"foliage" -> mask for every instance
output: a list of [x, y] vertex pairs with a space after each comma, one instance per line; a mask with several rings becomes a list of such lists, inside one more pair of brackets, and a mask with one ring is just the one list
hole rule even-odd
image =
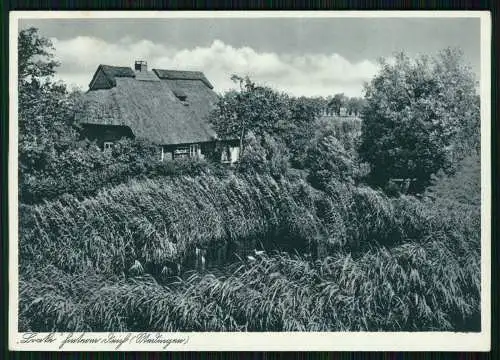
[[[301, 180], [278, 179], [253, 173], [244, 175], [161, 178], [154, 180], [135, 181], [100, 192], [97, 196], [83, 200], [68, 196], [41, 205], [21, 207], [20, 238], [20, 327], [26, 331], [231, 331], [352, 331], [477, 330], [479, 318], [480, 264], [479, 209], [464, 203], [464, 207], [449, 211], [446, 203], [410, 197], [391, 198], [370, 188], [330, 182], [324, 191], [317, 191]], [[169, 274], [175, 273], [177, 263], [188, 269], [195, 248], [208, 249], [207, 262], [212, 265], [207, 274], [186, 274], [175, 282]], [[295, 250], [303, 254], [300, 258], [285, 254], [244, 256], [257, 248]], [[228, 265], [234, 252], [246, 258], [245, 262]], [[143, 275], [133, 275], [138, 268]], [[439, 193], [438, 186], [431, 193]]]
[[50, 40], [39, 35], [38, 29], [32, 27], [27, 29], [21, 30], [18, 36], [18, 77], [20, 84], [24, 86], [28, 84], [39, 88], [44, 86], [44, 80], [49, 80], [55, 74], [55, 70], [59, 63], [55, 60], [52, 52], [54, 49]]
[[481, 204], [481, 167], [479, 154], [475, 153], [464, 158], [459, 164], [456, 173], [452, 175], [447, 175], [441, 171], [437, 175], [432, 177], [431, 184], [426, 190], [424, 194], [426, 200], [441, 207], [444, 216], [449, 216], [449, 214], [462, 214], [462, 216], [467, 217], [471, 220], [477, 221], [477, 227], [480, 227], [479, 220], [479, 216]]
[[29, 28], [20, 32], [18, 36], [19, 93], [18, 98], [19, 140], [19, 166], [21, 189], [21, 196], [26, 185], [35, 182], [39, 179], [46, 182], [49, 198], [53, 189], [62, 185], [44, 178], [46, 167], [53, 167], [53, 160], [59, 153], [68, 149], [73, 150], [76, 139], [76, 132], [73, 126], [73, 111], [77, 105], [78, 92], [69, 92], [64, 85], [53, 81], [53, 76], [58, 63], [53, 60], [53, 47], [49, 40], [40, 36], [35, 28]]
[[29, 28], [20, 32], [18, 36], [19, 106], [19, 127], [21, 151], [24, 145], [28, 146], [37, 147], [43, 150], [47, 146], [51, 146], [55, 139], [69, 140], [74, 133], [71, 128], [71, 112], [75, 105], [75, 100], [79, 93], [69, 93], [64, 84], [54, 82], [53, 77], [56, 68], [59, 64], [53, 60], [53, 50], [52, 43], [47, 39], [40, 36], [36, 28]]
[[329, 105], [333, 110], [335, 114], [340, 115], [341, 111], [341, 108], [345, 106], [346, 105], [347, 97], [343, 94], [345, 93], [338, 93], [340, 94], [335, 94], [329, 104]]
[[[342, 184], [330, 185], [325, 192], [315, 192], [304, 183], [292, 184], [254, 176], [222, 180], [209, 177], [136, 183], [101, 193], [98, 197], [79, 202], [69, 197], [61, 201], [22, 210], [21, 229], [20, 327], [26, 331], [313, 331], [430, 331], [437, 330], [476, 331], [479, 327], [480, 281], [480, 253], [479, 210], [472, 207], [467, 211], [448, 212], [443, 204], [406, 197], [392, 199], [370, 189]], [[285, 253], [267, 255], [262, 253], [231, 265], [218, 262], [205, 274], [188, 272], [179, 280], [168, 278], [166, 285], [159, 272], [186, 250], [198, 247], [239, 251], [254, 249], [262, 242], [267, 249], [282, 236], [284, 242], [302, 237], [302, 243], [315, 234], [330, 237], [315, 245], [325, 248], [315, 260], [308, 255], [292, 256]], [[126, 270], [138, 264], [149, 274], [137, 276]], [[360, 251], [348, 246], [349, 238], [356, 241]], [[288, 238], [278, 232], [280, 228], [289, 230]], [[327, 232], [318, 231], [322, 226], [330, 228]], [[292, 248], [299, 248], [300, 242], [295, 241]], [[331, 240], [338, 245], [329, 248]], [[213, 255], [206, 260], [216, 261]]]
[[252, 261], [241, 261], [220, 272], [194, 275], [163, 286], [149, 276], [113, 279], [89, 273], [85, 276], [65, 273], [53, 267], [44, 268], [40, 271], [31, 271], [21, 276], [20, 291], [20, 317], [23, 331], [172, 331], [447, 331], [479, 331], [480, 280], [478, 254], [467, 256], [450, 247], [440, 238], [432, 238], [424, 243], [412, 242], [392, 248], [381, 248], [368, 252], [357, 258], [342, 252], [314, 261], [306, 257], [279, 253], [269, 255], [261, 254]]
[[289, 160], [288, 149], [283, 142], [267, 134], [260, 136], [256, 136], [252, 133], [247, 136], [247, 149], [243, 156], [240, 159], [240, 170], [247, 173], [260, 173], [269, 174], [274, 177], [278, 177], [286, 176], [289, 168]]
[[124, 140], [117, 142], [111, 152], [103, 152], [94, 143], [79, 140], [78, 127], [74, 122], [74, 113], [79, 104], [80, 92], [69, 92], [64, 84], [53, 82], [53, 76], [59, 64], [53, 60], [53, 47], [49, 40], [40, 36], [36, 29], [30, 28], [19, 33], [19, 141], [20, 201], [27, 204], [35, 203], [56, 198], [66, 193], [70, 193], [80, 198], [94, 194], [102, 187], [115, 185], [136, 177], [171, 175], [198, 174], [207, 166], [203, 161], [191, 161], [159, 162], [158, 148], [144, 141]]
[[234, 75], [232, 79], [240, 84], [240, 91], [228, 91], [220, 99], [215, 109], [211, 115], [211, 120], [217, 133], [223, 138], [240, 139], [240, 144], [242, 148], [241, 155], [244, 156], [250, 142], [255, 148], [255, 139], [269, 143], [269, 137], [274, 138], [273, 142], [285, 145], [291, 161], [294, 166], [303, 167], [305, 158], [304, 149], [314, 134], [313, 124], [316, 117], [321, 113], [323, 105], [322, 100], [318, 98], [292, 97], [274, 90], [268, 87], [257, 85], [247, 77], [243, 78]]
[[307, 178], [312, 185], [320, 188], [333, 179], [345, 182], [353, 182], [355, 176], [354, 161], [350, 156], [339, 140], [333, 136], [329, 135], [318, 140], [316, 144], [308, 149], [308, 166], [310, 170], [310, 176]]
[[333, 180], [351, 183], [361, 178], [364, 174], [364, 166], [359, 162], [358, 155], [358, 150], [361, 124], [359, 120], [339, 120], [333, 121], [329, 119], [321, 119], [315, 122], [316, 131], [315, 136], [310, 142], [306, 149], [307, 160], [306, 161], [309, 172], [309, 180], [312, 185], [319, 188], [324, 188], [327, 183]]
[[255, 175], [238, 177], [234, 176], [225, 177], [205, 175], [196, 177], [159, 178], [155, 180], [134, 181], [99, 193], [96, 197], [80, 201], [72, 196], [65, 196], [56, 201], [34, 206], [21, 207], [21, 233], [20, 251], [26, 264], [35, 261], [40, 264], [51, 263], [69, 271], [83, 271], [88, 267], [108, 273], [121, 273], [131, 266], [134, 260], [138, 260], [148, 269], [165, 267], [172, 262], [181, 262], [197, 247], [216, 248], [225, 244], [270, 235], [275, 240], [280, 237], [279, 231], [286, 231], [286, 226], [279, 226], [286, 220], [280, 210], [286, 208], [296, 209], [297, 225], [303, 228], [302, 233], [295, 234], [298, 241], [306, 242], [307, 230], [317, 225], [318, 220], [314, 215], [314, 209], [306, 204], [307, 198], [302, 199], [294, 190], [297, 185], [282, 181], [278, 183], [272, 177]]
[[458, 226], [455, 218], [460, 218], [460, 212], [452, 212], [446, 218], [440, 208], [425, 205], [412, 198], [390, 199], [383, 194], [368, 188], [330, 182], [324, 192], [316, 191], [301, 179], [273, 178], [268, 175], [248, 174], [220, 176], [216, 174], [206, 173], [199, 176], [181, 176], [139, 181], [135, 180], [111, 189], [103, 190], [94, 197], [80, 200], [68, 195], [56, 201], [34, 206], [21, 207], [21, 229], [20, 250], [22, 258], [31, 261], [52, 263], [69, 271], [82, 271], [88, 266], [108, 272], [121, 273], [137, 258], [148, 270], [152, 267], [161, 268], [171, 262], [182, 262], [194, 247], [213, 249], [232, 243], [238, 248], [251, 248], [253, 239], [262, 238], [265, 247], [282, 246], [303, 250], [319, 257], [323, 253], [348, 248], [353, 252], [361, 252], [377, 244], [391, 245], [401, 243], [406, 239], [422, 239], [437, 231], [455, 233], [459, 227], [466, 234], [477, 232], [476, 211], [469, 211], [470, 223], [460, 219]]
[[[244, 149], [238, 171], [233, 171], [201, 160], [159, 161], [158, 147], [143, 141], [121, 140], [109, 151], [102, 151], [90, 141], [78, 141], [72, 115], [79, 95], [51, 81], [57, 65], [51, 54], [51, 44], [32, 28], [19, 33], [20, 55], [20, 240], [19, 326], [21, 331], [428, 331], [437, 330], [478, 331], [480, 323], [480, 202], [478, 137], [478, 104], [472, 78], [456, 53], [448, 50], [432, 61], [423, 57], [414, 62], [401, 55], [394, 65], [384, 64], [381, 72], [367, 88], [366, 102], [343, 96], [328, 98], [294, 98], [235, 76], [241, 88], [222, 95], [211, 119], [222, 138], [239, 138]], [[377, 186], [393, 176], [419, 176], [420, 185], [430, 184], [421, 198], [410, 196], [392, 197], [357, 182], [365, 175], [363, 159], [372, 162], [372, 180]], [[356, 114], [363, 108], [363, 126], [359, 120], [315, 120], [332, 99]], [[200, 248], [206, 256], [208, 272], [193, 272]], [[358, 158], [361, 125], [363, 129], [362, 159]]]
[[290, 98], [289, 102], [290, 114], [291, 118], [284, 122], [284, 128], [281, 136], [289, 152], [291, 165], [297, 168], [302, 168], [306, 167], [306, 149], [308, 145], [314, 137], [317, 126], [315, 122], [318, 116], [321, 115], [323, 107], [321, 99], [315, 98], [310, 98], [301, 97], [297, 98]]
[[[459, 51], [448, 49], [442, 52], [435, 58], [421, 57], [413, 61], [403, 54], [398, 55], [393, 65], [382, 61], [380, 73], [366, 87], [366, 105], [363, 114], [362, 144], [360, 150], [361, 157], [371, 165], [371, 182], [378, 186], [383, 186], [392, 178], [416, 178], [415, 191], [420, 192], [429, 184], [431, 175], [441, 169], [451, 171], [458, 160], [468, 151], [464, 149], [476, 146], [479, 139], [479, 104], [475, 89], [475, 81], [472, 71], [464, 65]], [[472, 139], [472, 144], [463, 143], [464, 136]]]
[[[45, 200], [55, 199], [65, 194], [71, 194], [78, 198], [83, 198], [96, 194], [99, 190], [123, 183], [135, 178], [155, 178], [161, 176], [172, 176], [197, 175], [209, 170], [218, 171], [217, 167], [200, 159], [185, 159], [165, 161], [161, 162], [158, 152], [158, 147], [147, 142], [123, 139], [114, 143], [113, 151], [102, 151], [95, 143], [87, 141], [71, 142], [62, 147], [60, 142], [56, 150], [53, 146], [49, 152], [45, 149], [37, 153], [38, 157], [33, 164], [25, 160], [28, 165], [29, 172], [25, 172], [20, 180], [20, 201], [26, 204], [40, 203]], [[32, 156], [29, 160], [34, 161]]]
[[246, 145], [245, 140], [247, 132], [253, 132], [255, 135], [260, 136], [267, 132], [272, 134], [279, 133], [284, 124], [284, 120], [289, 118], [289, 110], [287, 104], [287, 95], [278, 93], [268, 87], [258, 86], [247, 77], [243, 78], [233, 75], [232, 79], [240, 84], [240, 91], [229, 91], [220, 99], [211, 117], [211, 121], [217, 134], [223, 138], [240, 139], [241, 154], [243, 155]]
[[365, 105], [365, 99], [358, 97], [349, 97], [342, 93], [338, 93], [333, 96], [323, 100], [323, 106], [327, 108], [327, 114], [341, 116], [341, 109], [344, 108], [347, 115], [352, 116], [359, 116], [362, 112]]
[[347, 99], [345, 104], [347, 113], [349, 115], [359, 116], [362, 112], [365, 105], [365, 102], [363, 98], [356, 97], [352, 97]]

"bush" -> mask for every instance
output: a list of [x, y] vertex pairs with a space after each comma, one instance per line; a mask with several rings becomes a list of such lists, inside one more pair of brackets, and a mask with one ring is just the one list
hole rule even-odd
[[150, 143], [125, 139], [116, 143], [111, 152], [103, 151], [92, 142], [84, 141], [63, 146], [59, 144], [59, 150], [54, 146], [49, 149], [43, 150], [41, 156], [45, 161], [37, 160], [38, 165], [20, 172], [20, 202], [27, 204], [33, 204], [48, 200], [55, 199], [64, 194], [71, 194], [80, 199], [96, 194], [100, 189], [124, 183], [134, 178], [154, 178], [160, 176], [198, 175], [210, 171], [210, 168], [220, 174], [221, 170], [205, 161], [198, 159], [183, 159], [160, 162], [158, 155], [158, 148]]
[[466, 249], [476, 242], [479, 223], [473, 210], [467, 213], [473, 215], [470, 222], [461, 220], [462, 212], [450, 212], [445, 216], [443, 208], [411, 197], [391, 199], [382, 193], [368, 188], [330, 182], [325, 192], [316, 190], [302, 180], [275, 179], [268, 175], [229, 175], [222, 177], [210, 173], [198, 176], [159, 177], [155, 180], [132, 181], [100, 192], [94, 197], [83, 200], [67, 195], [41, 205], [21, 207], [21, 224], [20, 251], [23, 259], [56, 265], [68, 271], [83, 271], [88, 265], [103, 272], [123, 273], [138, 259], [146, 269], [158, 269], [187, 261], [196, 247], [208, 249], [224, 249], [222, 258], [229, 258], [231, 253], [256, 248], [255, 239], [261, 239], [265, 248], [295, 249], [318, 256], [345, 249], [358, 254], [380, 245], [391, 246], [401, 244], [409, 239], [420, 241], [438, 233], [448, 237], [453, 236], [461, 247]]
[[[409, 195], [392, 198], [368, 187], [330, 180], [323, 191], [315, 189], [300, 177], [274, 177], [256, 172], [221, 175], [201, 165], [202, 176], [160, 176], [153, 180], [137, 180], [99, 191], [95, 196], [81, 200], [69, 194], [39, 205], [22, 205], [20, 209], [20, 331], [382, 331], [478, 331], [480, 327], [480, 213], [476, 201], [478, 188], [473, 186], [474, 197], [459, 189], [459, 184], [475, 184], [477, 173], [468, 169], [472, 163], [464, 162], [464, 167], [454, 175], [438, 178], [422, 200]], [[204, 273], [192, 273], [196, 248], [206, 250], [208, 270]], [[253, 252], [263, 248], [269, 253], [276, 249], [300, 252], [301, 257], [278, 252], [271, 255]], [[186, 162], [176, 164], [192, 171], [197, 165]], [[234, 263], [234, 253], [244, 259]]]
[[289, 163], [289, 155], [286, 146], [279, 140], [268, 134], [264, 134], [263, 136], [257, 136], [253, 134], [249, 134], [247, 137], [247, 144], [243, 155], [240, 160], [240, 164], [239, 169], [246, 173], [252, 173], [269, 174], [275, 178], [279, 178], [287, 175], [290, 166]]
[[481, 174], [480, 153], [474, 153], [464, 158], [458, 165], [456, 173], [452, 175], [446, 175], [442, 170], [432, 177], [431, 185], [426, 190], [425, 197], [432, 201], [448, 207], [457, 209], [457, 207], [461, 208], [466, 207], [480, 208], [481, 204]]
[[357, 120], [327, 120], [323, 119], [316, 122], [316, 134], [305, 150], [306, 154], [305, 168], [309, 170], [308, 180], [315, 187], [321, 189], [325, 189], [330, 181], [340, 182], [354, 183], [361, 179], [366, 173], [365, 166], [359, 162], [357, 152], [361, 123]]

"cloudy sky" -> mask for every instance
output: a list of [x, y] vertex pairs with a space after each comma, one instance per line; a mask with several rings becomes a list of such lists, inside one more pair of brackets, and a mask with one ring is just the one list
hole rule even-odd
[[61, 63], [57, 78], [86, 90], [94, 72], [99, 64], [133, 66], [134, 60], [147, 60], [149, 68], [158, 68], [203, 71], [215, 87], [216, 91], [221, 92], [235, 86], [230, 79], [231, 74], [248, 75], [254, 80], [287, 92], [294, 95], [325, 96], [340, 92], [350, 96], [361, 95], [364, 82], [369, 80], [377, 71], [377, 58], [390, 57], [394, 52], [403, 50], [412, 56], [419, 54], [433, 54], [448, 46], [459, 47], [464, 51], [465, 58], [479, 77], [480, 63], [480, 20], [476, 18], [306, 18], [216, 19], [68, 19], [20, 20], [20, 29], [32, 26], [39, 28], [40, 34], [53, 40], [56, 56]]

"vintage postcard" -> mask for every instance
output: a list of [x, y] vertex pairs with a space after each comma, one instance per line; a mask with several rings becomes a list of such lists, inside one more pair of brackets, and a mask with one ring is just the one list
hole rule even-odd
[[10, 17], [9, 232], [9, 348], [13, 350], [99, 351], [276, 350], [378, 350], [487, 351], [490, 347], [491, 100], [491, 20], [489, 12], [457, 11], [447, 12], [69, 12], [11, 12]]

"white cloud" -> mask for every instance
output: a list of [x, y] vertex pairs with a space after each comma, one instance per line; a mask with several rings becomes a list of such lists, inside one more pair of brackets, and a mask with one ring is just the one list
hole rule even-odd
[[133, 41], [125, 37], [117, 43], [111, 44], [97, 38], [79, 36], [69, 40], [52, 39], [56, 50], [56, 56], [62, 64], [58, 78], [86, 89], [95, 69], [100, 64], [131, 66], [136, 59], [147, 60], [150, 67], [203, 71], [215, 87], [216, 91], [221, 92], [235, 87], [230, 78], [231, 74], [248, 75], [253, 80], [291, 94], [311, 96], [320, 95], [326, 96], [341, 92], [351, 96], [361, 95], [363, 82], [368, 81], [377, 72], [377, 64], [367, 60], [357, 63], [352, 63], [338, 54], [308, 54], [300, 56], [267, 52], [258, 52], [249, 47], [235, 48], [215, 39], [210, 46], [187, 49], [178, 49], [146, 40]]

